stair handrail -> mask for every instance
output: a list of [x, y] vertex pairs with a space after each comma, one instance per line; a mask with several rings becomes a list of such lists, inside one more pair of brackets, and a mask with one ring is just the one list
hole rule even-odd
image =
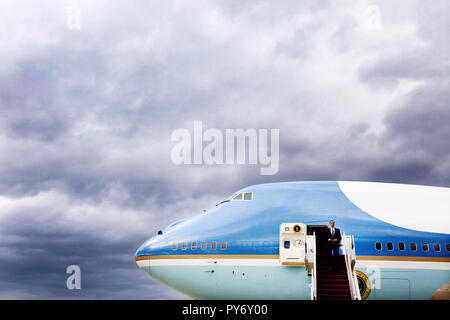
[[314, 300], [317, 300], [317, 266], [316, 257], [317, 253], [316, 240], [316, 236], [314, 231], [313, 233], [313, 237], [314, 235], [313, 242], [314, 246], [313, 263], [313, 280], [312, 278], [314, 285], [313, 284], [314, 290], [314, 296], [313, 294]]
[[351, 266], [348, 252], [347, 247], [347, 237], [344, 232], [344, 234], [342, 238], [343, 242], [342, 249], [344, 257], [346, 267], [347, 275], [349, 283], [350, 291], [352, 300], [354, 300], [354, 292], [353, 281], [351, 273]]
[[[352, 271], [353, 283], [355, 287], [356, 295], [356, 299], [354, 300], [361, 300], [361, 297], [356, 271], [353, 267]], [[356, 265], [356, 253], [354, 237], [352, 234], [351, 238], [352, 250], [352, 256]]]
[[353, 259], [355, 259], [354, 241], [353, 236], [347, 236], [344, 232], [343, 239], [343, 244], [342, 249], [345, 260], [346, 267], [347, 271], [347, 275], [351, 292], [351, 296], [352, 300], [361, 300], [359, 292], [359, 288], [356, 273], [352, 268], [351, 261]]
[[[308, 236], [308, 244], [310, 244], [310, 247], [307, 247], [307, 250], [313, 253], [312, 256], [312, 262], [313, 266], [311, 274], [312, 274], [311, 293], [311, 300], [317, 300], [317, 283], [316, 254], [317, 253], [316, 246], [316, 239], [315, 232], [313, 232], [313, 236], [311, 237]], [[307, 252], [307, 257], [309, 257], [309, 252]]]

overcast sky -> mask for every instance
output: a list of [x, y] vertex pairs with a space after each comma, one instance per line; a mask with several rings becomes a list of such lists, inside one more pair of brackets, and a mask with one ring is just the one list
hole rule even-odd
[[[185, 297], [160, 284], [138, 269], [133, 256], [140, 244], [173, 221], [200, 213], [244, 186], [259, 183], [292, 180], [362, 180], [450, 186], [450, 3], [446, 1], [198, 1], [35, 1], [1, 0], [0, 8], [0, 299], [86, 298], [91, 299], [168, 299]], [[280, 167], [277, 175], [260, 175], [258, 165], [175, 165], [171, 162], [172, 132], [178, 128], [193, 130], [193, 120], [202, 121], [205, 128], [280, 129]], [[82, 290], [67, 290], [65, 269], [72, 264], [81, 266]]]

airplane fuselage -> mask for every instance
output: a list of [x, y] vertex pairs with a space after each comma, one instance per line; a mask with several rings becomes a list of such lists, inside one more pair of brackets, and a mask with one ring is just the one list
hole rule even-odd
[[361, 286], [365, 286], [362, 297], [369, 299], [428, 299], [436, 290], [450, 281], [450, 188], [444, 188], [378, 183], [352, 182], [290, 182], [249, 186], [237, 192], [242, 194], [242, 199], [225, 202], [201, 215], [173, 224], [143, 244], [136, 253], [137, 264], [152, 277], [174, 289], [196, 299], [311, 299], [311, 277], [303, 266], [285, 266], [280, 263], [280, 224], [285, 223], [301, 223], [307, 226], [326, 226], [331, 219], [343, 233], [354, 236], [356, 255], [355, 268], [361, 277]]

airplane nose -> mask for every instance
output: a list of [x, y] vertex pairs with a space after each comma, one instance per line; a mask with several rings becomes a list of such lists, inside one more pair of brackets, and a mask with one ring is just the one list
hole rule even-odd
[[151, 275], [151, 269], [149, 263], [149, 259], [148, 259], [145, 257], [139, 256], [141, 257], [136, 257], [136, 263], [140, 269], [141, 269], [150, 275]]
[[153, 238], [151, 238], [139, 247], [135, 254], [135, 260], [138, 267], [146, 272], [151, 276], [151, 272], [149, 256], [151, 256]]

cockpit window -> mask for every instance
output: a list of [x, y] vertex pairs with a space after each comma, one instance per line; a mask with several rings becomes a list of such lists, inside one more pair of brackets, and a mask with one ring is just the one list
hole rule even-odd
[[232, 200], [242, 200], [243, 196], [243, 194], [241, 193], [237, 194]]
[[222, 201], [215, 206], [217, 206], [224, 203], [232, 201], [249, 200], [253, 200], [253, 192], [247, 192], [243, 193], [235, 193], [230, 197], [223, 201]]
[[244, 194], [244, 200], [252, 200], [253, 196], [253, 193], [251, 192], [247, 192], [245, 193]]
[[233, 195], [217, 204], [216, 206], [217, 206], [224, 203], [231, 201], [237, 194], [238, 193], [234, 193]]

